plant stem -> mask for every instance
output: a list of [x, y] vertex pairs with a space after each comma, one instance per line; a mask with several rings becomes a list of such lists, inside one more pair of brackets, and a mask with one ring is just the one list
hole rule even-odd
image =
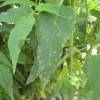
[[[59, 62], [57, 65], [58, 66], [59, 66], [64, 63], [64, 62], [69, 56], [69, 50]], [[85, 47], [79, 50], [81, 52], [83, 50], [87, 49], [87, 47]], [[76, 52], [77, 51], [73, 51], [73, 56]]]
[[88, 13], [88, 9], [87, 0], [85, 0], [85, 4], [87, 15]]
[[70, 66], [69, 70], [70, 74], [72, 73], [73, 61], [73, 32], [70, 39]]
[[38, 5], [38, 1], [36, 0], [35, 0], [35, 4]]
[[[73, 30], [70, 40], [70, 64], [69, 73], [71, 74], [72, 73], [73, 61], [73, 36], [74, 30]], [[71, 6], [74, 10], [75, 8], [75, 0], [71, 0]]]
[[88, 9], [87, 0], [85, 0], [85, 4], [87, 16], [86, 17], [86, 26], [87, 26], [88, 14]]
[[75, 0], [71, 0], [71, 6], [74, 10], [75, 8]]
[[92, 50], [94, 45], [92, 45], [87, 53], [86, 57], [85, 58], [85, 63], [90, 56], [91, 56]]

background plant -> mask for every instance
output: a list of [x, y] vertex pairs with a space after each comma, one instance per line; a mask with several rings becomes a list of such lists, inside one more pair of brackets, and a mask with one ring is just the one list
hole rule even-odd
[[99, 55], [100, 49], [100, 44], [99, 46], [100, 38], [100, 0], [76, 0], [78, 1], [72, 0], [1, 0], [0, 3], [0, 100], [41, 100], [39, 99], [48, 100], [56, 100], [60, 99], [65, 100], [73, 100], [76, 96], [80, 100], [84, 99], [93, 100], [100, 100], [100, 91], [99, 87], [100, 81], [100, 53]]

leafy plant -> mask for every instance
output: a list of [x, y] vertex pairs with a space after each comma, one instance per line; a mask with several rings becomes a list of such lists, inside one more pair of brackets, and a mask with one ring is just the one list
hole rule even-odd
[[72, 0], [7, 0], [3, 1], [0, 1], [0, 100], [42, 100], [40, 99], [47, 100], [72, 100], [77, 97], [80, 100], [86, 99], [89, 100], [100, 100], [100, 92], [99, 87], [100, 81], [99, 77], [100, 77], [99, 73], [100, 57], [100, 44], [99, 46], [100, 38], [100, 0], [76, 0], [78, 1]]

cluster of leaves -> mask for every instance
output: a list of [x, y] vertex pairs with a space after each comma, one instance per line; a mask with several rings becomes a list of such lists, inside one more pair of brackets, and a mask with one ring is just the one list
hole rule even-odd
[[[100, 96], [100, 91], [99, 87], [100, 81], [100, 73], [99, 69], [100, 63], [100, 44], [99, 46], [100, 38], [100, 4], [99, 0], [77, 0], [76, 2], [73, 0], [7, 0], [3, 1], [0, 1], [0, 100], [40, 100], [41, 98], [45, 100], [57, 100], [61, 98], [67, 100], [72, 100], [77, 92], [78, 92], [77, 96], [79, 100], [82, 100], [83, 98], [87, 98], [90, 100], [99, 100]], [[93, 54], [95, 50], [95, 56]]]

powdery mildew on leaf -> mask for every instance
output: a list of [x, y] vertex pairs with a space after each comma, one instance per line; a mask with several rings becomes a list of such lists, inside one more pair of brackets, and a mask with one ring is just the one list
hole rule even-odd
[[42, 87], [44, 87], [50, 79], [54, 72], [57, 67], [57, 65], [61, 57], [62, 51], [62, 46], [70, 37], [73, 29], [74, 21], [74, 12], [72, 8], [68, 7], [66, 7], [62, 6], [58, 8], [58, 14], [64, 17], [57, 16], [52, 14], [46, 13], [44, 12], [40, 13], [40, 15], [38, 19], [37, 35], [39, 43], [38, 48], [37, 54], [37, 58], [39, 63], [39, 76], [41, 80]]

